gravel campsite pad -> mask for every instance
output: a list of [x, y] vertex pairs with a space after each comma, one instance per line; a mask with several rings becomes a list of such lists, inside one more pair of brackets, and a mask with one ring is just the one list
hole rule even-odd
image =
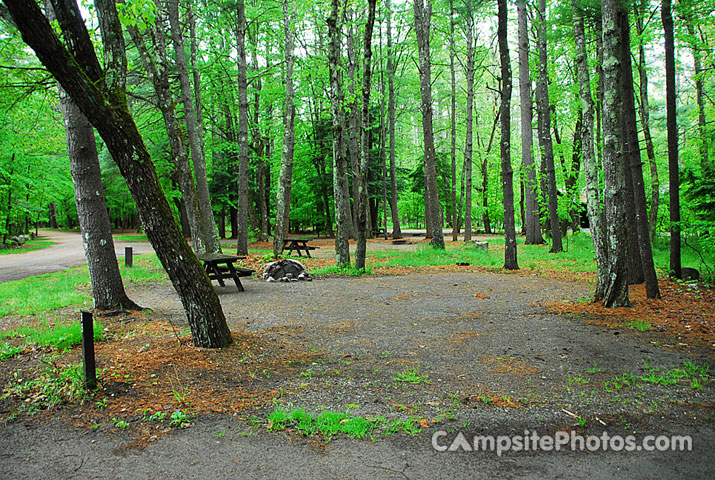
[[[311, 282], [268, 283], [255, 279], [244, 280], [245, 292], [237, 293], [234, 286], [216, 287], [236, 343], [220, 352], [192, 348], [181, 304], [168, 282], [128, 293], [153, 312], [103, 320], [110, 340], [96, 345], [104, 390], [82, 406], [64, 408], [61, 414], [11, 420], [2, 426], [0, 478], [100, 478], [219, 477], [240, 472], [242, 477], [351, 478], [508, 478], [574, 476], [648, 478], [681, 476], [706, 477], [712, 466], [714, 393], [707, 367], [713, 360], [712, 343], [680, 345], [664, 332], [644, 332], [622, 325], [619, 329], [587, 322], [581, 315], [551, 313], [547, 306], [554, 302], [582, 302], [591, 293], [589, 283], [515, 274], [438, 272], [362, 277], [323, 277]], [[434, 433], [445, 432], [440, 441], [449, 445], [458, 431], [466, 435], [524, 435], [526, 431], [548, 434], [565, 431], [581, 435], [692, 435], [693, 452], [506, 452], [437, 452], [432, 445]], [[357, 417], [411, 420], [419, 433], [375, 431], [371, 439], [353, 439], [340, 434], [331, 439], [318, 435], [307, 437], [294, 429], [271, 432], [268, 417], [275, 409], [346, 412]], [[182, 409], [192, 414], [183, 429], [147, 421], [148, 415]], [[16, 371], [26, 359], [12, 359]], [[8, 414], [8, 399], [0, 407]]]

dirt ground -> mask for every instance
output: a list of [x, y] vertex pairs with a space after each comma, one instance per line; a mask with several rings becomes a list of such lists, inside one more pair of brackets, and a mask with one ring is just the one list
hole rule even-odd
[[[707, 332], [686, 341], [664, 328], [642, 332], [623, 324], [628, 315], [594, 323], [594, 313], [553, 309], [554, 302], [579, 306], [592, 290], [587, 282], [513, 274], [443, 271], [436, 269], [418, 274], [323, 278], [311, 282], [271, 283], [245, 278], [243, 294], [231, 286], [216, 287], [235, 338], [234, 346], [217, 352], [192, 348], [181, 305], [168, 281], [148, 288], [129, 288], [130, 297], [153, 312], [103, 319], [109, 341], [96, 345], [103, 389], [85, 404], [0, 423], [0, 478], [222, 478], [438, 478], [712, 478], [715, 435], [713, 419], [715, 395], [709, 372], [694, 385], [686, 379], [669, 386], [637, 379], [683, 368], [685, 364], [712, 365], [715, 339]], [[546, 434], [563, 431], [581, 435], [692, 435], [692, 451], [646, 452], [583, 451], [535, 452], [437, 452], [432, 445], [434, 433], [442, 431], [451, 440], [458, 431], [466, 435], [523, 435], [526, 431]], [[267, 416], [275, 407], [346, 412], [362, 417], [419, 418], [421, 433], [382, 435], [373, 440], [305, 438], [295, 431], [275, 432], [267, 430]], [[171, 412], [181, 408], [192, 413], [191, 427], [176, 429], [146, 421], [146, 413]], [[4, 362], [3, 385], [10, 380], [8, 372], [30, 367], [39, 355], [38, 351]], [[13, 408], [12, 398], [0, 402], [0, 416], [8, 418]], [[408, 370], [419, 375], [419, 383], [407, 383], [396, 379]], [[127, 428], [117, 428], [115, 418], [127, 421]]]

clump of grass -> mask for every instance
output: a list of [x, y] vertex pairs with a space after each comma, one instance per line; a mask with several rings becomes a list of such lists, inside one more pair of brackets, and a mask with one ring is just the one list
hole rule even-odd
[[348, 412], [342, 412], [324, 411], [319, 414], [312, 414], [302, 409], [295, 409], [288, 411], [277, 407], [269, 416], [268, 429], [272, 431], [279, 431], [291, 428], [306, 436], [321, 435], [328, 440], [339, 434], [344, 434], [354, 438], [362, 439], [374, 433], [382, 433], [388, 435], [393, 433], [402, 432], [413, 434], [417, 433], [421, 430], [419, 422], [416, 418], [388, 420], [383, 417], [367, 418], [352, 415]]
[[328, 275], [351, 276], [355, 276], [372, 275], [372, 268], [369, 266], [367, 266], [363, 269], [357, 269], [353, 266], [349, 267], [331, 266], [320, 268], [312, 271], [312, 275]]
[[60, 405], [81, 402], [88, 398], [85, 388], [84, 378], [81, 364], [60, 366], [58, 354], [41, 359], [41, 365], [45, 368], [39, 368], [36, 377], [27, 380], [17, 379], [17, 372], [13, 374], [15, 378], [5, 389], [0, 399], [13, 398], [20, 400], [19, 411], [32, 414], [40, 410], [53, 408]]
[[[15, 330], [0, 332], [0, 338], [24, 337], [26, 343], [42, 346], [52, 347], [61, 350], [72, 347], [81, 343], [81, 326], [79, 322], [68, 324], [58, 324], [53, 327], [49, 325], [45, 320], [39, 326], [31, 327], [33, 326], [22, 327]], [[94, 320], [94, 341], [103, 341], [103, 328], [100, 321]]]
[[4, 343], [0, 343], [0, 360], [5, 360], [13, 357], [24, 350], [22, 349], [24, 348], [11, 345], [7, 342], [2, 342]]
[[415, 368], [416, 369], [407, 369], [403, 371], [398, 373], [395, 377], [391, 378], [395, 381], [407, 383], [417, 384], [424, 383], [430, 383], [429, 376], [426, 374], [420, 374], [419, 369]]
[[645, 374], [639, 376], [627, 372], [619, 376], [613, 376], [604, 383], [604, 388], [609, 392], [622, 389], [639, 383], [660, 385], [665, 386], [671, 386], [686, 382], [694, 389], [702, 389], [702, 384], [710, 380], [709, 371], [710, 366], [707, 364], [700, 365], [690, 362], [686, 362], [680, 367], [676, 367], [662, 372], [661, 369], [651, 367], [645, 363]]
[[651, 324], [648, 320], [643, 319], [639, 319], [634, 321], [625, 322], [626, 325], [633, 329], [643, 332], [647, 331], [653, 328]]

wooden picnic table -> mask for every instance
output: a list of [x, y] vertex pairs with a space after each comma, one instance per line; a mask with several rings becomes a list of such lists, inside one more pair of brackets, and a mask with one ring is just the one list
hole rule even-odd
[[251, 276], [255, 270], [233, 266], [237, 260], [244, 259], [246, 257], [211, 253], [206, 253], [197, 255], [200, 261], [202, 261], [204, 269], [211, 280], [217, 280], [221, 286], [225, 286], [224, 279], [233, 279], [239, 292], [246, 291], [240, 282], [240, 277], [245, 276]]
[[297, 237], [289, 236], [284, 238], [283, 252], [284, 251], [288, 250], [290, 256], [293, 251], [297, 251], [298, 255], [302, 257], [301, 251], [305, 252], [307, 257], [311, 258], [310, 251], [320, 247], [312, 246], [307, 244], [314, 239], [309, 237]]

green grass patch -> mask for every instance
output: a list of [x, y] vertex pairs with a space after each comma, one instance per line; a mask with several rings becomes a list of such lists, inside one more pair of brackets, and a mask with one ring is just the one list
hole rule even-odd
[[79, 287], [87, 288], [89, 284], [89, 275], [86, 267], [82, 267], [54, 273], [30, 277], [24, 279], [7, 282], [0, 284], [0, 316], [13, 315], [32, 315], [70, 306], [89, 306], [91, 300], [87, 294], [80, 292]]
[[[53, 273], [30, 277], [0, 284], [0, 316], [13, 315], [23, 316], [40, 314], [57, 309], [76, 306], [85, 307], [91, 307], [90, 293], [91, 289], [88, 268], [84, 266]], [[135, 257], [134, 266], [130, 268], [120, 265], [120, 271], [125, 284], [130, 283], [142, 285], [161, 280], [167, 277], [156, 256], [152, 254]]]
[[426, 374], [421, 374], [418, 368], [413, 369], [407, 369], [403, 371], [398, 373], [395, 377], [392, 378], [393, 381], [407, 383], [415, 384], [426, 383], [430, 383], [429, 376]]
[[647, 331], [653, 328], [650, 322], [642, 319], [639, 319], [634, 321], [625, 322], [625, 326], [626, 325], [632, 329], [634, 329], [643, 332]]
[[0, 345], [0, 360], [5, 360], [13, 357], [24, 350], [22, 347], [18, 347], [11, 345], [7, 342], [2, 342]]
[[312, 414], [302, 409], [295, 409], [288, 411], [277, 407], [269, 416], [268, 429], [272, 431], [279, 431], [289, 429], [293, 429], [306, 436], [322, 435], [326, 440], [340, 434], [344, 434], [353, 438], [361, 439], [379, 433], [387, 435], [399, 432], [404, 432], [410, 434], [415, 434], [421, 431], [418, 418], [388, 420], [380, 416], [372, 418], [354, 416], [347, 411], [343, 412], [324, 411], [319, 414]]
[[694, 389], [702, 389], [703, 384], [709, 381], [709, 364], [703, 364], [701, 365], [690, 362], [685, 362], [681, 366], [662, 371], [661, 369], [651, 367], [646, 363], [644, 363], [645, 374], [641, 375], [636, 375], [627, 372], [619, 376], [613, 376], [608, 380], [604, 382], [604, 387], [606, 391], [611, 392], [635, 385], [640, 384], [651, 384], [667, 386], [677, 385], [683, 383], [687, 383]]
[[319, 268], [312, 271], [310, 275], [327, 275], [350, 276], [355, 276], [372, 275], [372, 267], [368, 266], [364, 269], [357, 269], [353, 266], [345, 268], [346, 267], [332, 266], [327, 267]]
[[40, 250], [48, 247], [54, 244], [54, 242], [46, 240], [32, 240], [27, 242], [21, 246], [15, 249], [11, 248], [7, 249], [0, 249], [0, 255], [16, 254], [23, 253], [31, 251]]
[[[62, 350], [81, 343], [81, 326], [79, 321], [69, 324], [59, 324], [52, 327], [44, 320], [39, 326], [33, 327], [22, 327], [16, 330], [6, 331], [0, 332], [0, 339], [22, 337], [26, 343], [41, 346], [47, 346]], [[100, 321], [94, 320], [94, 337], [95, 341], [103, 341], [103, 327]]]
[[133, 242], [149, 242], [147, 236], [143, 234], [138, 234], [136, 235], [113, 235], [114, 241]]

